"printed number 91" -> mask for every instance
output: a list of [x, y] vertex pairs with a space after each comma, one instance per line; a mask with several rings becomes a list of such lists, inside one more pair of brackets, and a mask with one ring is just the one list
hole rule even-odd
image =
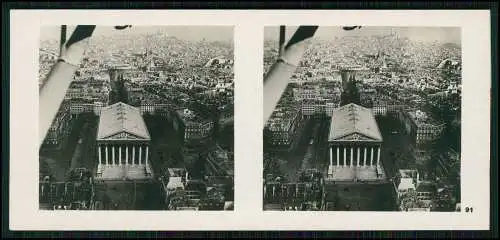
[[465, 210], [465, 212], [473, 212], [473, 208], [471, 207], [466, 207]]

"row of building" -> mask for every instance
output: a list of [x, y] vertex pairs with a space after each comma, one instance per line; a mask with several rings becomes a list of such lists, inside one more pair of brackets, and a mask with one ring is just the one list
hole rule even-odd
[[66, 101], [63, 101], [46, 135], [45, 139], [43, 143], [45, 145], [49, 145], [61, 147], [61, 144], [67, 136], [69, 136], [71, 130], [72, 116], [70, 112], [70, 103]]
[[[69, 110], [72, 115], [78, 115], [84, 113], [92, 113], [95, 115], [100, 116], [102, 108], [107, 106], [107, 103], [96, 101], [97, 102], [92, 102], [88, 100], [78, 99], [74, 99], [69, 102]], [[137, 107], [142, 115], [147, 114], [154, 114], [165, 115], [170, 111], [174, 109], [172, 104], [164, 103], [147, 103], [137, 106]]]
[[[444, 123], [436, 121], [426, 113], [420, 110], [410, 110], [408, 105], [399, 103], [389, 104], [383, 99], [373, 101], [373, 105], [369, 108], [374, 116], [380, 115], [384, 116], [388, 114], [395, 114], [404, 127], [406, 134], [410, 135], [414, 143], [421, 144], [438, 139], [445, 127]], [[295, 109], [291, 109], [277, 108], [266, 124], [266, 128], [271, 137], [271, 143], [278, 145], [286, 145], [290, 144], [295, 133], [296, 128], [302, 119], [313, 115], [324, 115], [331, 117], [334, 111], [339, 108], [340, 103], [325, 103], [324, 101], [312, 100], [303, 100], [299, 110]]]
[[396, 188], [397, 194], [397, 202], [399, 205], [399, 211], [431, 211], [432, 203], [432, 199], [435, 195], [436, 191], [431, 184], [427, 183], [421, 181], [418, 171], [414, 170], [410, 170], [402, 169], [396, 177], [394, 183]]
[[210, 136], [213, 132], [215, 125], [214, 121], [210, 119], [202, 117], [201, 115], [195, 113], [191, 110], [186, 108], [187, 109], [176, 110], [173, 119], [174, 130], [180, 132], [183, 137], [184, 141], [197, 140], [205, 139]]
[[[157, 114], [165, 116], [173, 119], [174, 128], [176, 131], [180, 131], [185, 141], [209, 137], [214, 129], [215, 123], [210, 119], [206, 119], [196, 114], [192, 111], [188, 109], [173, 109], [172, 104], [160, 103], [152, 103], [138, 106], [137, 108], [141, 115], [148, 114], [152, 115]], [[72, 119], [75, 119], [79, 115], [85, 113], [89, 113], [100, 117], [103, 108], [108, 106], [102, 102], [92, 102], [79, 99], [77, 100], [64, 100], [49, 129], [45, 139], [44, 144], [49, 145], [59, 145], [69, 133], [71, 129], [70, 125]]]
[[66, 100], [77, 99], [84, 99], [92, 101], [96, 101], [107, 102], [108, 100], [108, 96], [112, 88], [109, 86], [109, 82], [104, 81], [100, 81], [94, 80], [95, 81], [74, 80], [70, 85], [66, 93], [65, 98]]
[[398, 102], [385, 94], [379, 93], [373, 88], [362, 88], [360, 96], [361, 104], [366, 107], [371, 108], [374, 115], [380, 115], [384, 116], [388, 114], [391, 114], [396, 116], [402, 124], [407, 134], [411, 136], [415, 143], [419, 144], [434, 140], [438, 138], [442, 132], [445, 126], [445, 124], [434, 119], [427, 113], [420, 110], [414, 105], [405, 103], [408, 101]]
[[417, 170], [407, 169], [400, 169], [393, 182], [397, 196], [397, 201], [400, 211], [434, 211], [438, 210], [453, 211], [459, 211], [460, 200], [453, 197], [453, 191], [447, 186], [438, 186], [436, 183], [427, 181], [422, 181]]
[[298, 108], [287, 108], [281, 107], [283, 108], [276, 108], [269, 119], [266, 123], [265, 129], [268, 134], [266, 137], [272, 145], [281, 146], [287, 146], [291, 144], [295, 135], [297, 129], [300, 123], [302, 116]]
[[222, 177], [218, 183], [213, 183], [213, 181], [204, 182], [196, 180], [190, 180], [189, 175], [187, 170], [183, 168], [164, 168], [160, 177], [161, 184], [164, 194], [164, 198], [165, 204], [169, 210], [231, 210], [233, 207], [233, 200], [228, 194], [228, 188], [231, 188], [232, 184], [232, 177]]
[[402, 123], [405, 130], [407, 134], [409, 134], [416, 144], [420, 144], [428, 142], [433, 141], [440, 137], [444, 129], [445, 123], [439, 122], [432, 118], [426, 113], [420, 110], [410, 111], [412, 112], [400, 111], [398, 114], [398, 118]]
[[267, 138], [272, 145], [281, 146], [287, 146], [292, 143], [297, 131], [302, 123], [302, 119], [317, 116], [331, 116], [334, 109], [340, 106], [341, 91], [338, 83], [334, 82], [323, 82], [312, 84], [301, 84], [297, 87], [291, 87], [287, 88], [285, 93], [280, 100], [277, 106], [271, 116], [266, 123], [265, 128], [268, 134]]

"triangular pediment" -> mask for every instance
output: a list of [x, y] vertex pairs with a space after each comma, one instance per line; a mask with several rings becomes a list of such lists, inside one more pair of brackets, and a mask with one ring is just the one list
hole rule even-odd
[[147, 140], [143, 138], [125, 131], [123, 131], [116, 134], [103, 138], [103, 140]]
[[358, 133], [352, 133], [347, 135], [346, 135], [336, 139], [336, 141], [374, 141], [376, 140], [365, 135]]

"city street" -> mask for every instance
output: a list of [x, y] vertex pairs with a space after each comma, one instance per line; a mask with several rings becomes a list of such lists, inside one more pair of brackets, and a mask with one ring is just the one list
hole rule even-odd
[[77, 168], [85, 168], [93, 172], [97, 166], [97, 154], [95, 154], [96, 148], [96, 139], [98, 119], [96, 116], [90, 115], [83, 115], [80, 117], [84, 120], [84, 125], [77, 141], [75, 150], [71, 159], [71, 164], [69, 170]]
[[284, 151], [276, 152], [276, 155], [285, 160], [285, 164], [281, 168], [284, 173], [289, 180], [293, 182], [298, 181], [298, 174], [308, 150], [309, 144], [309, 139], [314, 136], [315, 128], [316, 123], [314, 119], [305, 119], [304, 128], [300, 135], [298, 133], [299, 139], [294, 139], [296, 146], [295, 148], [290, 149], [290, 151]]
[[[314, 129], [309, 137], [309, 140], [306, 144], [306, 153], [301, 164], [301, 171], [304, 170], [313, 168], [318, 170], [322, 172], [327, 170], [327, 166], [328, 162], [326, 160], [328, 156], [327, 148], [328, 142], [328, 138], [330, 121], [326, 118], [322, 118], [320, 119], [314, 119]], [[310, 143], [312, 139], [312, 144]]]
[[297, 134], [298, 139], [294, 139], [296, 145], [295, 148], [290, 148], [289, 151], [269, 150], [267, 151], [276, 154], [276, 159], [283, 159], [284, 163], [280, 167], [289, 180], [293, 182], [297, 181], [300, 171], [308, 169], [315, 168], [321, 171], [326, 170], [326, 162], [325, 162], [327, 151], [327, 143], [330, 121], [327, 119], [311, 118], [309, 119], [304, 119], [304, 128], [301, 132], [301, 134]]
[[318, 132], [313, 136], [315, 137], [314, 142], [315, 153], [314, 162], [311, 167], [325, 173], [328, 169], [329, 160], [328, 159], [328, 139], [330, 128], [330, 119], [326, 118], [321, 118], [319, 123]]
[[43, 146], [40, 151], [40, 173], [47, 175], [52, 175], [55, 181], [65, 181], [67, 176], [68, 171], [71, 167], [74, 156], [77, 149], [78, 143], [82, 133], [86, 131], [84, 127], [85, 119], [81, 117], [72, 120], [72, 125], [70, 125], [70, 129], [68, 130], [70, 133], [66, 141], [65, 147], [58, 149], [52, 149], [47, 146]]

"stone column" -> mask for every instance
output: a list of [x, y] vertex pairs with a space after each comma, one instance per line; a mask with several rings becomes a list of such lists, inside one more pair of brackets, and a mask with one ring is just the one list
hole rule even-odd
[[149, 162], [148, 156], [149, 150], [149, 146], [146, 146], [145, 161], [145, 165], [148, 166], [148, 160]]
[[125, 146], [126, 150], [126, 165], [129, 165], [129, 153], [128, 155], [129, 151], [128, 152], [129, 148], [128, 145]]
[[132, 145], [132, 165], [136, 165], [135, 162], [135, 145]]
[[346, 146], [345, 148], [344, 146], [343, 151], [344, 149], [343, 154], [344, 152], [343, 157], [344, 155], [343, 162], [343, 167], [347, 166], [346, 165]]
[[139, 156], [139, 165], [142, 165], [142, 146], [139, 146], [139, 154], [138, 152]]
[[367, 161], [367, 149], [368, 148], [364, 147], [364, 165], [362, 166], [366, 167], [367, 166], [366, 163], [367, 165], [366, 159]]
[[377, 155], [377, 167], [380, 166], [380, 156], [381, 148], [379, 145]]
[[331, 146], [330, 147], [330, 166], [334, 165], [333, 164], [333, 150]]
[[373, 157], [374, 153], [373, 149], [375, 148], [371, 147], [371, 155], [370, 166], [373, 166]]
[[350, 150], [350, 167], [353, 167], [353, 161], [354, 157], [353, 152], [353, 147], [351, 147]]
[[357, 150], [357, 165], [355, 166], [359, 167], [360, 165], [360, 147], [358, 147]]
[[108, 147], [109, 146], [105, 145], [105, 150], [106, 158], [105, 156], [106, 162], [107, 163], [105, 164], [110, 165], [109, 161], [108, 152]]
[[101, 145], [98, 145], [98, 149], [99, 161], [99, 165], [103, 164], [102, 163], [102, 158], [101, 149]]
[[111, 165], [115, 165], [116, 164], [115, 153], [115, 148], [113, 144], [112, 149], [112, 160], [113, 164]]
[[336, 165], [339, 166], [340, 164], [340, 157], [339, 148], [340, 150], [339, 146], [336, 146], [337, 154], [337, 161]]
[[122, 157], [121, 146], [120, 144], [118, 148], [119, 154], [119, 165], [123, 164], [121, 163], [122, 159]]

